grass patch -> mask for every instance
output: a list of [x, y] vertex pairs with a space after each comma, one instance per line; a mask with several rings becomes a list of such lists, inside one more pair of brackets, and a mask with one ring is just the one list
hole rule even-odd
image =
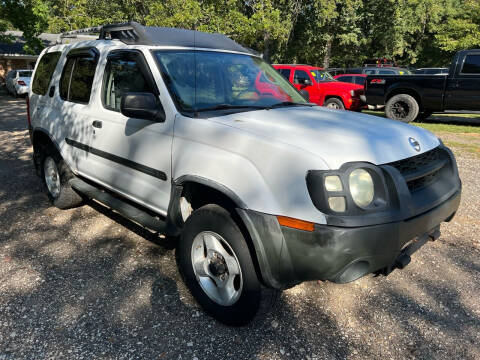
[[462, 150], [475, 155], [480, 158], [480, 145], [476, 143], [467, 143], [449, 140], [444, 140], [445, 146], [450, 147]]
[[[476, 133], [480, 134], [480, 126], [472, 126], [468, 125], [459, 124], [445, 123], [450, 118], [453, 120], [459, 120], [459, 118], [466, 120], [474, 119], [479, 121], [479, 125], [480, 125], [480, 114], [435, 114], [429, 118], [428, 122], [414, 122], [410, 124], [413, 125], [418, 126], [433, 132], [463, 133]], [[364, 110], [363, 113], [367, 114], [381, 117], [385, 117], [384, 112], [378, 111]], [[435, 118], [441, 118], [441, 122], [435, 122]]]
[[438, 132], [461, 133], [476, 133], [480, 134], [480, 126], [457, 125], [453, 124], [435, 123], [420, 123], [414, 122], [412, 124], [423, 128], [433, 132]]

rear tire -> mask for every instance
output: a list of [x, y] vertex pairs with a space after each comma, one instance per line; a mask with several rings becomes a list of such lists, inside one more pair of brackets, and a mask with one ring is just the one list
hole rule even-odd
[[345, 110], [345, 107], [343, 103], [340, 99], [336, 98], [331, 98], [326, 101], [325, 100], [324, 106], [328, 108], [339, 110]]
[[47, 147], [42, 151], [41, 162], [41, 175], [44, 187], [50, 202], [59, 209], [67, 209], [80, 206], [83, 202], [83, 198], [70, 186], [69, 181], [75, 176], [64, 162], [57, 150], [52, 147]]
[[267, 289], [259, 282], [247, 243], [240, 229], [228, 211], [218, 205], [208, 204], [194, 211], [186, 221], [177, 250], [177, 257], [180, 270], [185, 282], [198, 303], [212, 316], [221, 322], [228, 325], [239, 326], [247, 324], [256, 316], [259, 311], [269, 311], [273, 306], [280, 292], [272, 289]]
[[419, 104], [413, 96], [406, 94], [400, 94], [394, 96], [388, 100], [385, 109], [386, 116], [391, 119], [408, 123], [415, 120], [419, 113]]

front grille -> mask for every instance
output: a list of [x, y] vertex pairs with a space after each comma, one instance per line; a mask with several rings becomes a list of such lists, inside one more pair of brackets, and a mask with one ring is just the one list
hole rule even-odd
[[[406, 179], [408, 188], [409, 188], [410, 192], [414, 192], [426, 187], [435, 182], [438, 178], [441, 172], [441, 168], [437, 168], [445, 161], [442, 161], [442, 150], [437, 147], [437, 148], [416, 156], [388, 164], [389, 165], [395, 167], [402, 175]], [[432, 169], [436, 169], [433, 172]]]

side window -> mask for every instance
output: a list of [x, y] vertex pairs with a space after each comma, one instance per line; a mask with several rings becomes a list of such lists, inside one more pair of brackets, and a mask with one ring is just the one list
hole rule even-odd
[[370, 69], [366, 69], [368, 70], [364, 70], [364, 74], [371, 75], [371, 74], [375, 74], [375, 71], [377, 70]]
[[69, 86], [71, 78], [71, 75], [75, 61], [75, 58], [68, 58], [66, 63], [64, 66], [61, 78], [59, 87], [60, 97], [66, 101], [69, 97]]
[[127, 54], [116, 54], [108, 58], [104, 74], [103, 89], [102, 94], [104, 106], [111, 110], [120, 111], [120, 105], [122, 96], [129, 92], [153, 92], [138, 63], [138, 55], [125, 53]]
[[290, 78], [291, 70], [289, 69], [280, 69], [278, 70], [281, 75], [286, 79], [289, 80]]
[[391, 70], [380, 70], [379, 69], [378, 74], [391, 75], [395, 74], [395, 72]]
[[344, 76], [337, 78], [338, 81], [343, 82], [351, 83], [353, 82], [353, 78], [350, 76]]
[[306, 80], [311, 81], [310, 77], [309, 77], [308, 73], [302, 70], [296, 70], [294, 76], [294, 84], [304, 84]]
[[97, 57], [86, 53], [84, 54], [68, 57], [67, 61], [64, 67], [60, 81], [60, 95], [63, 100], [82, 103], [87, 103], [89, 102], [97, 61]]
[[478, 55], [467, 55], [464, 63], [463, 66], [461, 73], [466, 74], [480, 74], [480, 54]]
[[365, 85], [366, 79], [365, 77], [357, 76], [354, 79], [356, 84], [364, 86]]
[[32, 84], [32, 91], [39, 95], [44, 95], [47, 93], [50, 82], [59, 59], [61, 55], [61, 52], [51, 52], [43, 55], [38, 64]]

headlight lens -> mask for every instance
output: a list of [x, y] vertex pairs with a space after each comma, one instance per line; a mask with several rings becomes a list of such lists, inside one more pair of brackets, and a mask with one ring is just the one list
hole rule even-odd
[[339, 176], [335, 175], [330, 175], [332, 176], [326, 176], [325, 179], [325, 189], [330, 192], [338, 192], [343, 190], [341, 181]]
[[350, 173], [349, 180], [349, 185], [352, 198], [356, 205], [360, 207], [366, 207], [371, 204], [374, 198], [374, 185], [373, 180], [369, 172], [363, 169], [356, 169]]
[[328, 200], [329, 205], [332, 210], [336, 212], [345, 212], [346, 208], [346, 204], [345, 199], [344, 197], [329, 197]]

